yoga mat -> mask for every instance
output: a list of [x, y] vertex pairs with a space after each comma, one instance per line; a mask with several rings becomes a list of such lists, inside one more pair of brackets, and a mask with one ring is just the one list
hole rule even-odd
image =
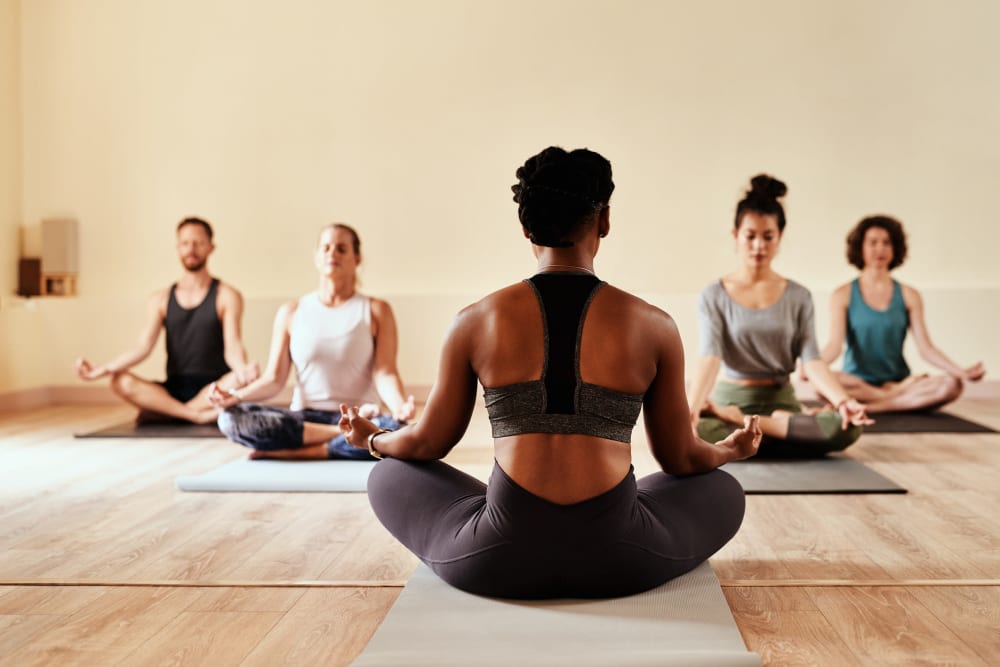
[[759, 459], [727, 463], [721, 469], [733, 475], [741, 484], [747, 494], [850, 494], [873, 493], [906, 493], [906, 489], [860, 462], [846, 457], [826, 457], [819, 459], [797, 459], [793, 460]]
[[351, 667], [557, 667], [636, 667], [673, 665], [722, 667], [761, 664], [758, 655], [747, 651], [716, 577], [707, 562], [691, 572], [650, 591], [629, 597], [604, 600], [515, 601], [481, 597], [465, 593], [445, 584], [424, 565], [420, 565], [362, 654]]
[[932, 412], [914, 412], [882, 413], [871, 415], [876, 422], [865, 427], [865, 433], [996, 433], [997, 431], [987, 426], [941, 411]]
[[377, 462], [369, 461], [291, 461], [242, 459], [224, 465], [201, 475], [180, 476], [175, 479], [178, 489], [185, 491], [242, 492], [250, 491], [275, 492], [366, 492], [368, 475]]
[[[994, 433], [999, 432], [992, 428], [940, 410], [928, 412], [896, 412], [880, 413], [869, 415], [875, 420], [874, 424], [869, 425], [864, 428], [865, 433]], [[806, 406], [820, 407], [824, 405], [821, 401], [813, 400], [805, 400], [801, 403]]]
[[76, 438], [218, 438], [225, 437], [215, 424], [195, 424], [180, 422], [154, 423], [138, 424], [134, 421], [130, 421], [88, 433], [75, 435]]

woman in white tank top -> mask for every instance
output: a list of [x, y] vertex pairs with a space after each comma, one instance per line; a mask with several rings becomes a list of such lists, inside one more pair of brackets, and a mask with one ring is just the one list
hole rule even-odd
[[[320, 275], [319, 289], [280, 307], [275, 318], [267, 368], [257, 380], [230, 393], [213, 386], [211, 401], [222, 410], [217, 423], [227, 437], [252, 449], [251, 458], [313, 459], [341, 458], [368, 459], [368, 453], [346, 444], [338, 428], [340, 403], [362, 406], [382, 428], [395, 428], [415, 416], [413, 396], [406, 397], [396, 364], [397, 328], [389, 303], [356, 292], [356, 270], [361, 261], [360, 240], [354, 228], [337, 223], [322, 229], [314, 259]], [[284, 387], [294, 366], [296, 377], [293, 399], [288, 410], [258, 403], [276, 395]], [[389, 410], [383, 414], [378, 404], [380, 399]]]

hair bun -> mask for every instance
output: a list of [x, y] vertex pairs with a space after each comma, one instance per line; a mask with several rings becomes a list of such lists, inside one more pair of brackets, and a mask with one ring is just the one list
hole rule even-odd
[[766, 174], [760, 174], [751, 178], [751, 190], [748, 194], [757, 195], [776, 200], [784, 196], [787, 192], [787, 186], [781, 181]]

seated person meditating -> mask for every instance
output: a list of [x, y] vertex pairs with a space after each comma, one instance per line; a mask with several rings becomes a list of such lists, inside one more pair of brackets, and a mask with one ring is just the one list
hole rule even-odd
[[[371, 505], [384, 526], [446, 582], [472, 593], [511, 598], [604, 597], [623, 596], [650, 589], [699, 565], [731, 539], [742, 521], [745, 495], [737, 480], [716, 467], [754, 454], [761, 435], [754, 419], [716, 444], [697, 439], [688, 423], [683, 380], [683, 350], [675, 323], [666, 313], [594, 276], [593, 259], [610, 228], [609, 201], [613, 188], [610, 163], [596, 152], [551, 147], [524, 162], [513, 190], [521, 225], [538, 262], [534, 276], [490, 294], [457, 315], [444, 344], [437, 381], [420, 422], [389, 433], [345, 405], [341, 426], [350, 443], [385, 457], [372, 471], [368, 486]], [[495, 465], [488, 485], [440, 461], [463, 437], [476, 401], [477, 382], [482, 384], [494, 440]], [[662, 470], [636, 481], [631, 463], [631, 434], [642, 407], [649, 444]]]
[[[857, 279], [838, 288], [831, 297], [829, 339], [821, 355], [826, 363], [832, 363], [846, 346], [839, 381], [852, 397], [865, 404], [870, 413], [935, 409], [954, 400], [962, 393], [963, 381], [979, 381], [986, 374], [981, 362], [965, 368], [958, 365], [933, 344], [925, 323], [923, 301], [918, 291], [893, 279], [890, 273], [904, 262], [907, 252], [906, 236], [901, 222], [886, 216], [873, 216], [861, 220], [847, 236], [847, 260], [861, 271]], [[908, 330], [912, 330], [919, 353], [925, 361], [945, 371], [947, 375], [912, 375], [903, 355], [903, 344]]]
[[[239, 291], [209, 274], [206, 261], [214, 250], [212, 226], [200, 218], [185, 218], [177, 226], [177, 251], [184, 271], [176, 283], [153, 294], [147, 305], [145, 322], [136, 346], [104, 365], [96, 365], [83, 358], [76, 359], [75, 368], [79, 378], [90, 381], [109, 376], [112, 390], [123, 399], [139, 408], [138, 422], [181, 420], [196, 423], [212, 423], [220, 412], [208, 399], [211, 383], [230, 389], [254, 380], [260, 374], [256, 363], [248, 364], [240, 329], [243, 307]], [[153, 351], [162, 329], [166, 332], [166, 381], [153, 383], [132, 373], [128, 370], [146, 359]]]
[[[733, 233], [741, 264], [734, 272], [705, 287], [699, 298], [700, 354], [690, 387], [690, 418], [700, 436], [708, 440], [721, 439], [744, 421], [744, 414], [761, 415], [760, 426], [765, 436], [760, 447], [761, 456], [814, 457], [846, 448], [861, 435], [861, 424], [870, 423], [863, 406], [849, 396], [820, 357], [814, 330], [814, 311], [810, 293], [803, 286], [776, 273], [771, 266], [779, 247], [786, 221], [783, 207], [779, 200], [787, 190], [782, 182], [763, 174], [752, 178], [750, 190], [737, 206]], [[798, 359], [837, 411], [804, 412], [788, 380]], [[720, 364], [723, 370], [723, 380], [716, 382]]]
[[[213, 389], [210, 400], [223, 411], [218, 418], [219, 427], [227, 437], [253, 450], [250, 458], [309, 459], [370, 459], [369, 454], [344, 442], [339, 425], [341, 402], [364, 405], [363, 411], [382, 427], [395, 428], [414, 416], [413, 396], [406, 398], [396, 364], [397, 329], [389, 303], [356, 292], [356, 270], [361, 261], [360, 240], [355, 230], [346, 224], [332, 224], [321, 231], [314, 261], [320, 274], [319, 290], [280, 307], [274, 322], [270, 352], [266, 370], [257, 380], [237, 390], [227, 391], [218, 386]], [[253, 403], [271, 398], [285, 387], [292, 366], [297, 376], [290, 409]], [[380, 416], [377, 403], [380, 396], [392, 413]]]

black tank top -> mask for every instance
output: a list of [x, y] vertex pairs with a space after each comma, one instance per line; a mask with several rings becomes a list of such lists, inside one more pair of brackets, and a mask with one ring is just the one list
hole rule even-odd
[[227, 373], [230, 369], [224, 358], [224, 341], [222, 324], [218, 316], [216, 305], [218, 279], [213, 279], [205, 297], [199, 305], [191, 309], [186, 309], [179, 305], [175, 297], [176, 283], [171, 286], [164, 322], [166, 333], [167, 359], [167, 377], [191, 376], [215, 379]]

